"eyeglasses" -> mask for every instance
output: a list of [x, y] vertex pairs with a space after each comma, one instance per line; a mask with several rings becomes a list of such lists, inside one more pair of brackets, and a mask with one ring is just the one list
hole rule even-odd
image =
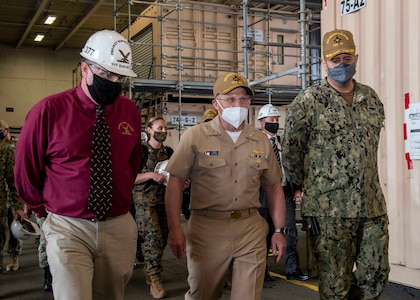
[[230, 97], [232, 98], [225, 98], [227, 99], [220, 98], [216, 98], [216, 100], [226, 101], [227, 102], [231, 105], [233, 105], [237, 102], [239, 102], [241, 104], [250, 104], [251, 100], [251, 98], [250, 97], [246, 97], [238, 98]]
[[127, 77], [127, 76], [120, 75], [109, 71], [104, 69], [97, 65], [96, 64], [88, 63], [88, 66], [95, 68], [98, 71], [98, 75], [101, 77], [116, 83], [123, 83], [126, 81]]

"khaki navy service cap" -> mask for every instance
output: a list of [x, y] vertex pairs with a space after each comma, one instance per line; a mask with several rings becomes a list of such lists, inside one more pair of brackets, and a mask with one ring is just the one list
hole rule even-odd
[[248, 83], [245, 77], [237, 73], [233, 72], [232, 72], [230, 73], [229, 73], [219, 77], [216, 81], [214, 85], [213, 92], [215, 97], [219, 94], [226, 94], [239, 87], [244, 87], [247, 92], [250, 96], [253, 96], [254, 94], [253, 90], [249, 87]]
[[337, 55], [345, 53], [355, 55], [356, 47], [354, 42], [352, 33], [349, 31], [340, 29], [336, 29], [326, 33], [323, 38], [322, 48], [323, 50], [323, 54], [325, 59], [330, 60]]
[[203, 114], [203, 122], [206, 122], [214, 119], [218, 114], [217, 110], [216, 110], [212, 108], [208, 108], [210, 109], [206, 109]]

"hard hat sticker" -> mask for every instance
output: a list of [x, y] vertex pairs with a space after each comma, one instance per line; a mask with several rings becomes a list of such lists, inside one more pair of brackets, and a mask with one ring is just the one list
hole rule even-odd
[[[124, 52], [121, 48], [117, 48], [118, 51], [121, 56], [121, 58], [117, 60], [118, 62], [122, 63], [129, 64], [129, 57], [131, 53], [130, 51], [126, 52]], [[115, 48], [121, 43], [122, 43], [129, 49], [130, 49], [128, 44], [126, 41], [122, 40], [119, 40], [115, 41], [111, 48], [111, 55], [115, 55], [118, 53], [114, 53], [116, 49]]]

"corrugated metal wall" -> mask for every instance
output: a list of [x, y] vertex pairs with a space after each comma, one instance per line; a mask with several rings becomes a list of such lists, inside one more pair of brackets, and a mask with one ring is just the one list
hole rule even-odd
[[358, 11], [341, 16], [341, 1], [334, 0], [324, 0], [321, 18], [322, 34], [337, 27], [347, 29], [353, 32], [359, 57], [357, 69], [356, 80], [369, 85], [376, 90], [385, 106], [386, 118], [385, 129], [382, 135], [379, 157], [380, 171], [380, 176], [387, 202], [390, 220], [390, 257], [391, 267], [390, 280], [396, 282], [415, 287], [420, 288], [420, 190], [420, 160], [412, 160], [413, 169], [409, 169], [405, 156], [405, 145], [403, 128], [405, 111], [404, 103], [405, 95], [409, 95], [410, 103], [419, 102], [420, 86], [420, 0], [363, 0], [367, 6]]
[[132, 47], [132, 59], [135, 63], [133, 71], [137, 74], [138, 78], [147, 79], [151, 79], [155, 78], [154, 69], [154, 65], [153, 46], [152, 48], [153, 41], [153, 37], [152, 26], [147, 26], [142, 32], [137, 35], [133, 37], [133, 41], [135, 42]]

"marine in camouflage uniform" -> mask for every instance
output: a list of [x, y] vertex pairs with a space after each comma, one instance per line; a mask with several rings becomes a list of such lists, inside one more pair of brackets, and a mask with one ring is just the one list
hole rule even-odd
[[290, 106], [287, 113], [283, 146], [284, 167], [289, 180], [297, 186], [303, 186], [302, 215], [306, 218], [314, 216], [319, 225], [319, 234], [311, 237], [311, 241], [318, 268], [320, 299], [378, 299], [388, 282], [389, 265], [388, 256], [389, 239], [387, 210], [378, 175], [377, 155], [380, 133], [384, 123], [384, 111], [382, 103], [373, 89], [354, 80], [353, 98], [350, 103], [331, 86], [326, 78], [320, 83], [310, 87], [300, 93]]
[[[135, 207], [135, 217], [139, 232], [139, 236], [143, 241], [141, 245], [145, 263], [146, 281], [151, 287], [151, 295], [155, 298], [161, 298], [165, 296], [165, 292], [159, 283], [155, 284], [154, 279], [160, 280], [160, 274], [162, 271], [162, 260], [164, 248], [166, 247], [168, 236], [168, 227], [164, 201], [166, 186], [161, 182], [156, 182], [153, 178], [146, 181], [135, 185], [133, 189], [133, 199]], [[152, 135], [148, 143], [144, 143], [142, 148], [143, 154], [140, 173], [155, 172], [156, 163], [169, 159], [173, 152], [172, 148], [161, 144], [160, 148], [156, 149], [152, 147], [149, 143], [157, 142]], [[164, 132], [154, 132], [166, 138], [166, 128]], [[161, 122], [166, 127], [166, 122], [161, 118], [156, 119]], [[155, 120], [149, 123], [153, 123]]]
[[[3, 140], [0, 140], [0, 249], [2, 250], [5, 244], [6, 240], [6, 233], [9, 229], [9, 226], [7, 225], [8, 219], [8, 207], [10, 206], [14, 211], [19, 210], [23, 210], [23, 203], [19, 199], [15, 188], [14, 181], [14, 176], [13, 169], [15, 160], [14, 155], [14, 151], [11, 145], [7, 143]], [[0, 253], [0, 273], [3, 269], [3, 255], [1, 250]], [[20, 249], [22, 248], [16, 248], [13, 250]]]
[[[12, 193], [11, 195], [8, 189], [7, 211], [8, 219], [9, 233], [11, 234], [10, 226], [14, 219], [15, 214], [17, 210], [24, 210], [24, 203], [19, 200], [16, 207], [16, 198], [15, 200]], [[11, 258], [19, 256], [22, 252], [23, 245], [23, 241], [16, 239], [13, 235], [10, 235], [7, 248], [7, 251]], [[11, 136], [9, 144], [14, 151], [16, 147], [16, 140]]]

